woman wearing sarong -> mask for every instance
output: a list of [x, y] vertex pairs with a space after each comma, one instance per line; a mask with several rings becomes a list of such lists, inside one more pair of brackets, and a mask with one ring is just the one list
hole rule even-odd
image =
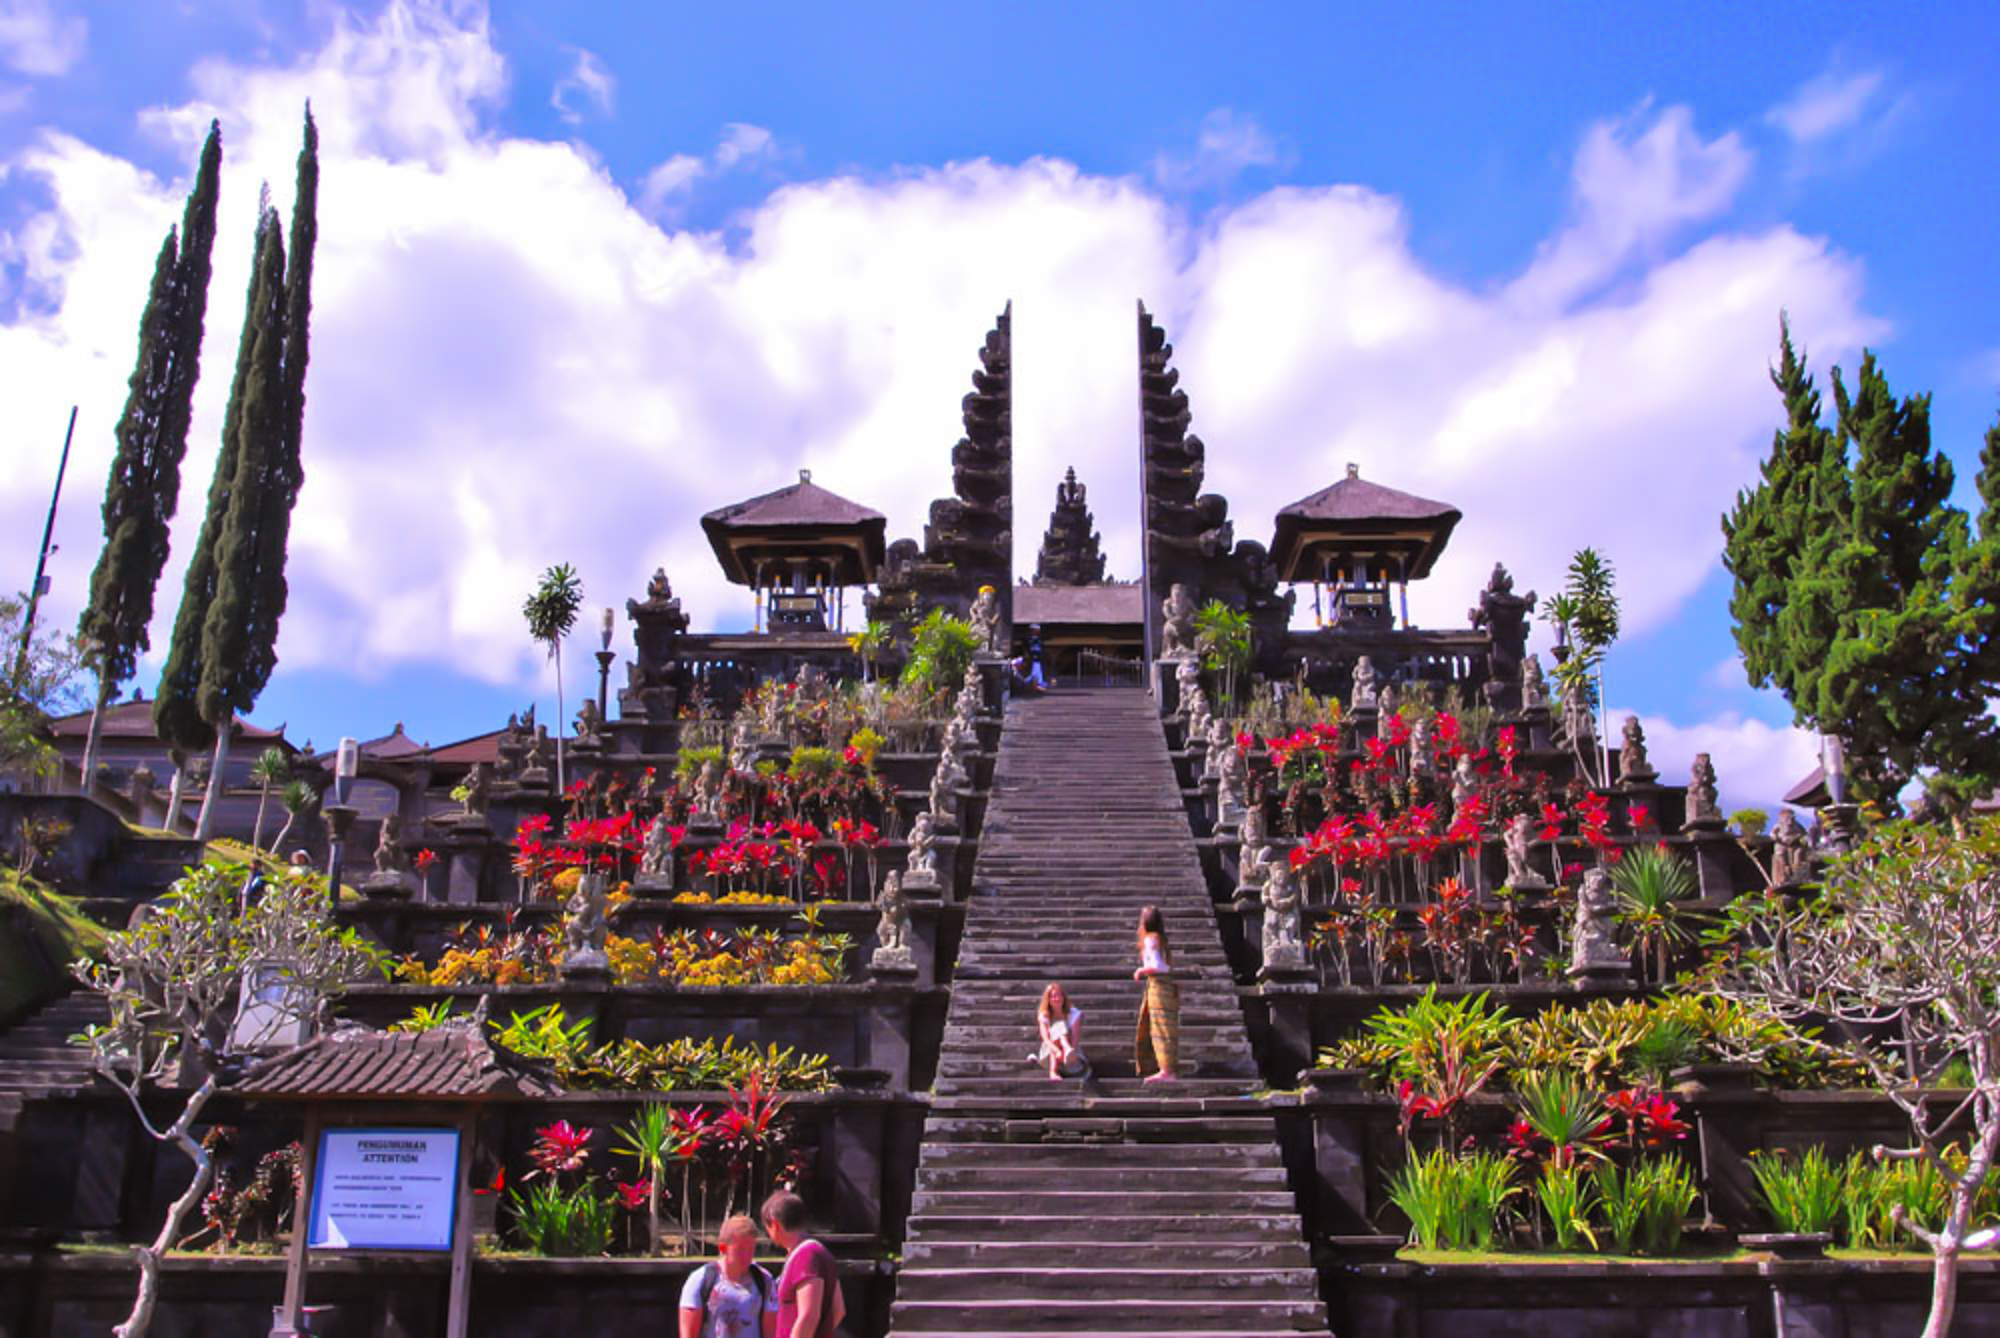
[[1146, 1082], [1171, 1081], [1177, 1077], [1180, 1020], [1178, 983], [1171, 975], [1171, 956], [1163, 917], [1156, 905], [1143, 908], [1138, 927], [1139, 966], [1133, 978], [1144, 982], [1145, 991], [1139, 1012], [1135, 1042], [1135, 1067]]

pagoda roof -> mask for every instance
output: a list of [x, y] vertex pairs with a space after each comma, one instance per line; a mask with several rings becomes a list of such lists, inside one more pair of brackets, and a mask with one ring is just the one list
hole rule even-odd
[[1318, 551], [1351, 549], [1398, 554], [1404, 559], [1407, 580], [1427, 576], [1463, 514], [1456, 507], [1361, 479], [1357, 466], [1349, 463], [1345, 478], [1278, 511], [1271, 555], [1284, 582], [1313, 580], [1319, 574], [1310, 560]]
[[822, 562], [830, 568], [831, 584], [870, 584], [884, 560], [886, 516], [812, 483], [809, 471], [801, 470], [799, 480], [785, 487], [709, 512], [700, 520], [727, 578], [735, 584], [753, 585], [759, 563], [784, 564], [794, 558]]
[[1143, 594], [1138, 582], [1072, 585], [1061, 583], [1020, 584], [1014, 589], [1013, 620], [1016, 627], [1080, 624], [1103, 625], [1131, 624], [1136, 628], [1143, 620]]
[[[105, 706], [102, 714], [100, 738], [158, 739], [152, 713], [154, 703], [150, 700], [134, 700]], [[57, 737], [84, 737], [88, 731], [91, 712], [85, 711], [51, 719], [50, 727]], [[260, 727], [239, 718], [235, 722], [234, 737], [267, 740], [287, 749], [296, 750], [283, 736], [283, 725], [274, 730]]]
[[482, 1019], [475, 1017], [416, 1033], [380, 1031], [353, 1025], [344, 1025], [257, 1065], [234, 1090], [252, 1098], [307, 1100], [539, 1100], [558, 1095], [561, 1089], [532, 1063], [490, 1042]]

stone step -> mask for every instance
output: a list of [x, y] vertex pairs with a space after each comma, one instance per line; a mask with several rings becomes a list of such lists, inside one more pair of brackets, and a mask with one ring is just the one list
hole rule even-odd
[[[1207, 1077], [1197, 1064], [1189, 1062], [1172, 1081], [1148, 1084], [1137, 1077], [1106, 1076], [1102, 1071], [1088, 1083], [1083, 1096], [1089, 1098], [1143, 1097], [1154, 1092], [1171, 1090], [1174, 1098], [1183, 1100], [1254, 1095], [1262, 1086], [1249, 1072]], [[1000, 1076], [951, 1078], [941, 1076], [934, 1082], [933, 1091], [939, 1097], [1021, 1098], [1041, 1099], [1045, 1089], [1064, 1085], [1049, 1082], [1044, 1075], [1028, 1074], [1013, 1078]]]
[[1051, 1302], [1071, 1298], [1232, 1302], [1265, 1297], [1312, 1298], [1317, 1278], [1310, 1268], [1148, 1268], [1107, 1261], [1104, 1266], [1034, 1267], [990, 1266], [982, 1262], [972, 1267], [907, 1267], [898, 1273], [898, 1305], [961, 1298], [972, 1300], [1045, 1299]]
[[1186, 1191], [1150, 1192], [1121, 1189], [1111, 1192], [1066, 1191], [1041, 1189], [1021, 1191], [961, 1189], [931, 1190], [919, 1184], [913, 1196], [912, 1215], [944, 1214], [949, 1215], [988, 1214], [1096, 1217], [1113, 1210], [1126, 1215], [1218, 1215], [1227, 1217], [1295, 1213], [1295, 1201], [1289, 1191], [1214, 1189]]
[[1025, 1143], [1001, 1144], [986, 1142], [957, 1143], [930, 1141], [921, 1148], [919, 1166], [935, 1168], [1082, 1165], [1086, 1167], [1158, 1167], [1165, 1158], [1177, 1166], [1244, 1168], [1282, 1167], [1282, 1160], [1275, 1146], [1255, 1143], [1195, 1143], [1171, 1148], [1156, 1144]]
[[[1250, 1114], [1174, 1117], [1140, 1115], [1127, 1118], [1100, 1118], [1090, 1115], [1060, 1114], [1037, 1118], [1022, 1118], [993, 1113], [977, 1114], [959, 1112], [933, 1115], [926, 1119], [925, 1139], [963, 1144], [1003, 1141], [1029, 1147], [1092, 1147], [1103, 1151], [1112, 1146], [1133, 1146], [1160, 1143], [1201, 1147], [1244, 1144], [1273, 1146], [1277, 1125], [1273, 1116]], [[1123, 1143], [1107, 1144], [1105, 1138], [1121, 1138]]]
[[903, 1253], [903, 1277], [915, 1269], [947, 1269], [986, 1268], [1007, 1269], [1083, 1267], [1087, 1268], [1184, 1269], [1301, 1269], [1310, 1267], [1310, 1256], [1293, 1223], [1286, 1237], [1261, 1240], [1229, 1240], [1211, 1235], [1193, 1239], [1151, 1240], [1141, 1219], [1131, 1219], [1130, 1234], [1106, 1230], [1078, 1239], [1043, 1240], [1028, 1234], [1017, 1240], [952, 1240], [944, 1238], [907, 1241]]
[[941, 1094], [934, 1096], [931, 1109], [942, 1114], [977, 1113], [1008, 1116], [1016, 1119], [1058, 1117], [1125, 1119], [1145, 1117], [1173, 1118], [1232, 1117], [1268, 1104], [1263, 1095], [1199, 1096], [1188, 1093], [1183, 1083], [1154, 1084], [1139, 1095], [1101, 1096], [1082, 1092], [1073, 1084], [1045, 1083], [1026, 1094], [1008, 1096]]
[[1163, 1245], [1189, 1242], [1199, 1248], [1209, 1243], [1267, 1244], [1299, 1244], [1299, 1218], [1289, 1212], [1269, 1214], [1172, 1216], [1102, 1214], [1088, 1217], [1011, 1214], [1005, 1216], [929, 1214], [908, 1219], [908, 1241], [958, 1246], [987, 1242], [1000, 1246], [1058, 1242], [1082, 1243], [1143, 1241]]
[[1325, 1310], [1316, 1299], [1200, 1299], [1190, 1300], [1066, 1298], [1059, 1300], [994, 1299], [958, 1299], [895, 1303], [891, 1312], [891, 1332], [976, 1333], [991, 1336], [998, 1333], [1119, 1333], [1243, 1335], [1253, 1333], [1326, 1332]]
[[1211, 1165], [1181, 1166], [1168, 1149], [1156, 1148], [1153, 1164], [1123, 1165], [1055, 1164], [1041, 1166], [927, 1165], [923, 1181], [926, 1191], [937, 1193], [955, 1190], [1028, 1192], [1048, 1190], [1103, 1193], [1141, 1191], [1150, 1194], [1166, 1192], [1197, 1192], [1225, 1181], [1234, 1191], [1284, 1192], [1287, 1183], [1282, 1166], [1231, 1167]]

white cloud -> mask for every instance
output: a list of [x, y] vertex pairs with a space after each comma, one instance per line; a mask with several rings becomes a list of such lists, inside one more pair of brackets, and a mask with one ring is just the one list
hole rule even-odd
[[48, 0], [0, 0], [0, 62], [19, 73], [32, 76], [59, 76], [66, 73], [82, 57], [87, 39], [87, 21], [79, 16], [57, 17]]
[[1883, 85], [1884, 77], [1881, 71], [1873, 70], [1842, 74], [1829, 70], [1806, 82], [1786, 101], [1770, 109], [1765, 120], [1783, 129], [1795, 142], [1809, 143], [1850, 127], [1857, 122]]
[[575, 57], [572, 68], [554, 84], [549, 102], [563, 120], [571, 124], [580, 124], [584, 118], [586, 107], [600, 116], [611, 116], [615, 107], [616, 78], [600, 58], [586, 49], [566, 47]]
[[1188, 191], [1224, 185], [1249, 168], [1281, 166], [1284, 159], [1276, 142], [1252, 116], [1225, 107], [1212, 110], [1204, 118], [1198, 130], [1194, 147], [1186, 153], [1161, 153], [1155, 159], [1152, 176], [1161, 187], [1171, 191]]
[[676, 154], [652, 168], [642, 183], [639, 202], [645, 212], [656, 217], [673, 216], [677, 201], [703, 178], [716, 176], [776, 159], [781, 152], [770, 130], [749, 123], [731, 123], [724, 126], [715, 150], [707, 158], [686, 154]]
[[1649, 760], [1660, 771], [1663, 783], [1685, 785], [1695, 753], [1708, 752], [1716, 772], [1721, 805], [1725, 813], [1740, 807], [1758, 807], [1775, 814], [1783, 795], [1820, 764], [1815, 736], [1787, 725], [1775, 726], [1731, 712], [1682, 726], [1661, 716], [1619, 709], [1608, 714], [1614, 751], [1625, 717], [1638, 713], [1646, 737]]
[[[980, 339], [1005, 300], [1015, 300], [1017, 563], [1028, 570], [1063, 467], [1078, 467], [1116, 571], [1137, 571], [1133, 298], [1142, 296], [1167, 325], [1210, 459], [1209, 487], [1230, 497], [1239, 537], [1267, 539], [1274, 510], [1332, 480], [1349, 459], [1378, 481], [1458, 502], [1467, 514], [1436, 577], [1412, 594], [1421, 622], [1456, 625], [1496, 556], [1546, 594], [1574, 547], [1594, 543], [1612, 556], [1635, 632], [1670, 617], [1716, 563], [1718, 514], [1751, 471], [1779, 410], [1765, 378], [1781, 306], [1820, 359], [1837, 358], [1880, 329], [1861, 309], [1859, 266], [1788, 227], [1715, 233], [1640, 266], [1614, 295], [1537, 301], [1442, 280], [1415, 259], [1398, 202], [1357, 186], [1273, 190], [1193, 226], [1144, 182], [1092, 176], [1063, 161], [973, 162], [788, 184], [740, 217], [740, 240], [661, 226], [578, 145], [504, 137], [484, 113], [507, 85], [482, 17], [397, 2], [370, 24], [342, 18], [323, 51], [289, 69], [207, 63], [194, 72], [195, 100], [151, 117], [191, 170], [209, 116], [221, 115], [229, 149], [202, 383], [160, 619], [169, 620], [212, 464], [240, 319], [257, 181], [269, 179], [287, 206], [302, 101], [310, 95], [322, 130], [323, 174], [306, 449], [280, 652], [286, 667], [435, 661], [496, 681], [527, 682], [545, 671], [519, 622], [521, 594], [549, 561], [576, 562], [594, 602], [618, 605], [663, 564], [699, 626], [743, 625], [750, 601], [723, 583], [695, 521], [703, 511], [784, 484], [806, 465], [825, 486], [888, 513], [892, 536], [920, 534], [929, 500], [950, 492], [950, 450]], [[154, 254], [188, 187], [54, 133], [6, 166], [44, 182], [52, 204], [0, 239], [8, 279], [36, 295], [0, 334], [0, 393], [21, 423], [58, 422], [72, 401], [85, 404], [58, 562], [54, 617], [71, 618], [97, 548], [95, 505]], [[1709, 218], [1748, 162], [1729, 137], [1703, 142], [1671, 112], [1592, 131], [1578, 165], [1579, 221], [1631, 265], [1668, 230]], [[0, 451], [0, 530], [28, 533], [45, 503], [48, 461]], [[759, 162], [774, 149], [756, 127], [730, 126], [699, 172]], [[1630, 206], [1604, 195], [1623, 172], [1639, 187]]]

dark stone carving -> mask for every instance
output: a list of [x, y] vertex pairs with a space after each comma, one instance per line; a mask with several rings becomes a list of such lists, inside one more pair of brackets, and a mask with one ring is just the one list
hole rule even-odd
[[1058, 488], [1056, 503], [1039, 552], [1035, 581], [1048, 584], [1081, 585], [1105, 581], [1105, 561], [1100, 549], [1100, 536], [1093, 528], [1093, 517], [1087, 506], [1085, 486], [1077, 481], [1074, 469], [1070, 467]]
[[1513, 579], [1502, 564], [1496, 562], [1488, 583], [1469, 615], [1473, 628], [1486, 630], [1492, 641], [1488, 667], [1490, 691], [1500, 709], [1513, 709], [1522, 706], [1519, 688], [1526, 651], [1529, 619], [1535, 606], [1536, 596], [1532, 590], [1524, 597], [1514, 593]]
[[1138, 308], [1139, 370], [1143, 452], [1142, 475], [1146, 555], [1147, 659], [1161, 654], [1161, 632], [1156, 613], [1175, 584], [1187, 585], [1199, 604], [1213, 598], [1251, 614], [1254, 653], [1260, 670], [1282, 674], [1283, 637], [1296, 597], [1279, 589], [1278, 573], [1262, 543], [1235, 541], [1226, 498], [1201, 492], [1205, 474], [1205, 445], [1188, 431], [1192, 418], [1186, 393], [1178, 387], [1179, 372], [1170, 365], [1172, 346], [1141, 302]]
[[628, 668], [628, 685], [619, 695], [622, 715], [666, 722], [674, 719], [682, 696], [681, 668], [678, 656], [678, 639], [687, 632], [691, 621], [673, 592], [663, 568], [659, 568], [648, 583], [645, 600], [627, 600], [627, 615], [633, 623], [636, 659]]
[[964, 435], [953, 449], [954, 497], [933, 501], [921, 548], [912, 540], [898, 540], [888, 547], [877, 593], [868, 603], [870, 617], [891, 620], [941, 606], [964, 618], [982, 585], [993, 585], [1001, 604], [1001, 645], [1012, 639], [1011, 303], [990, 331], [980, 352], [981, 368], [973, 373], [974, 390], [962, 400]]

